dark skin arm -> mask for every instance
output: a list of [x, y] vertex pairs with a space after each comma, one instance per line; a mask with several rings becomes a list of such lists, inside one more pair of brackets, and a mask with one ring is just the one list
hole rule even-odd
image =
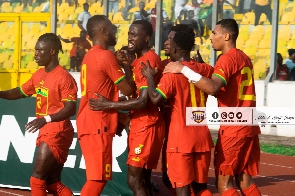
[[71, 40], [62, 38], [60, 35], [58, 35], [59, 39], [66, 43], [71, 43], [72, 41]]
[[25, 98], [26, 96], [22, 94], [19, 88], [17, 87], [6, 91], [0, 91], [0, 98], [10, 100], [14, 100], [22, 98]]
[[[52, 122], [58, 122], [66, 119], [76, 114], [76, 102], [65, 102], [64, 104], [64, 108], [59, 111], [58, 113], [50, 115]], [[21, 93], [19, 88], [18, 87], [7, 91], [0, 91], [0, 98], [6, 99], [9, 100], [14, 100], [22, 98], [25, 98], [25, 96]], [[46, 124], [46, 120], [43, 118], [37, 118], [30, 122], [25, 125], [26, 130], [33, 133], [37, 131], [37, 130], [41, 128]]]
[[156, 89], [156, 86], [154, 80], [154, 76], [156, 75], [157, 71], [153, 69], [150, 65], [149, 61], [147, 61], [145, 65], [142, 61], [141, 64], [142, 66], [141, 71], [144, 77], [147, 79], [148, 83], [148, 94], [151, 101], [154, 105], [161, 105], [165, 100], [165, 98], [158, 93], [155, 89]]
[[[211, 79], [204, 77], [201, 78], [198, 82], [194, 83], [194, 85], [204, 92], [210, 95], [216, 95], [219, 91], [224, 85], [224, 82], [218, 77], [214, 76], [213, 75]], [[163, 73], [181, 73], [181, 71], [184, 66], [179, 62], [170, 62], [169, 64], [165, 66]]]
[[123, 110], [132, 110], [141, 109], [145, 108], [149, 98], [148, 95], [148, 90], [146, 89], [142, 89], [141, 91], [140, 89], [140, 94], [138, 98], [133, 99], [124, 101], [114, 102], [113, 102], [109, 100], [103, 96], [99, 94], [97, 94], [95, 95], [99, 98], [97, 99], [89, 99], [89, 106], [90, 110], [98, 111], [102, 111], [110, 109]]
[[[64, 108], [62, 109], [58, 112], [54, 114], [50, 115], [52, 123], [53, 122], [58, 122], [66, 119], [76, 114], [76, 102], [64, 102]], [[34, 133], [35, 132], [46, 124], [47, 124], [45, 118], [37, 118], [30, 122], [25, 125], [26, 131]]]
[[85, 30], [82, 25], [82, 21], [79, 21], [78, 19], [78, 26], [81, 30]]

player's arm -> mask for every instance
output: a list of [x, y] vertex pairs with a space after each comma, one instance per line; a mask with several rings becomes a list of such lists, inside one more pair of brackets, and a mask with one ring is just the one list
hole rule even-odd
[[204, 77], [197, 73], [192, 70], [186, 66], [183, 65], [179, 62], [171, 62], [167, 65], [166, 65], [164, 70], [163, 73], [182, 73], [186, 78], [187, 76], [188, 80], [201, 90], [206, 93], [210, 95], [214, 95], [218, 93], [219, 91], [224, 85], [225, 84], [223, 80], [216, 76], [212, 76], [212, 78], [211, 79]]
[[57, 122], [65, 120], [69, 118], [74, 115], [75, 115], [76, 111], [76, 102], [72, 101], [66, 101], [68, 102], [64, 102], [64, 107], [58, 112], [57, 113], [46, 116], [43, 118], [38, 118], [31, 121], [25, 125], [26, 131], [34, 133], [35, 132], [46, 124], [52, 122]]
[[68, 43], [73, 42], [71, 40], [62, 38], [60, 35], [58, 35], [59, 39], [66, 43]]
[[89, 99], [89, 106], [90, 110], [98, 111], [109, 110], [107, 109], [125, 110], [129, 110], [142, 109], [146, 107], [149, 98], [148, 95], [148, 90], [145, 88], [140, 90], [140, 94], [138, 98], [128, 100], [124, 101], [114, 102], [109, 100], [103, 96], [99, 94], [96, 94], [97, 98], [98, 99]]
[[0, 91], [0, 98], [10, 100], [14, 100], [22, 98], [23, 98], [27, 97], [25, 95], [21, 93], [21, 91], [19, 87], [18, 87], [5, 91]]
[[78, 26], [81, 30], [85, 30], [82, 25], [82, 21], [78, 20]]
[[156, 75], [157, 71], [153, 69], [150, 65], [149, 61], [147, 61], [147, 64], [144, 64], [142, 61], [141, 64], [142, 66], [141, 71], [143, 75], [147, 80], [148, 84], [148, 94], [151, 101], [154, 105], [161, 105], [165, 100], [165, 98], [155, 90], [156, 88], [156, 86], [154, 80], [154, 76]]
[[[131, 57], [122, 50], [116, 52], [116, 58], [117, 58], [120, 65], [121, 66], [123, 67], [124, 71], [126, 77], [119, 83], [117, 85], [120, 90], [123, 94], [127, 96], [133, 94], [135, 86], [134, 79], [133, 81], [132, 74], [131, 65], [133, 60]], [[128, 84], [125, 83], [127, 82]], [[132, 92], [129, 91], [131, 90]]]

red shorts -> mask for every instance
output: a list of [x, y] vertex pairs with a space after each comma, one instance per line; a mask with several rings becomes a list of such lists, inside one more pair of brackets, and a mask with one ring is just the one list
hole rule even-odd
[[259, 164], [260, 160], [260, 152], [259, 139], [258, 135], [251, 137], [245, 137], [241, 138], [231, 137], [219, 135], [218, 138], [215, 149], [215, 155], [214, 159], [215, 171], [216, 176], [221, 175], [229, 175], [233, 176], [242, 174], [243, 172], [252, 176], [258, 175]]
[[66, 162], [68, 154], [69, 149], [72, 143], [74, 135], [74, 131], [73, 130], [69, 130], [67, 131], [63, 131], [56, 133], [46, 133], [38, 136], [36, 143], [37, 147], [38, 146], [42, 143], [40, 142], [45, 142], [49, 147], [54, 156], [59, 164], [63, 164]]
[[167, 155], [168, 175], [170, 180], [173, 187], [173, 188], [177, 188], [185, 186], [189, 184], [194, 181], [198, 183], [206, 183], [208, 179], [208, 173], [210, 164], [211, 156], [211, 151], [207, 151], [209, 152], [200, 152], [186, 153], [182, 153], [168, 152]]
[[129, 133], [128, 140], [128, 157], [127, 164], [136, 167], [150, 169], [156, 169], [158, 162], [165, 134], [165, 124], [163, 120], [162, 119], [157, 121], [157, 123], [150, 127], [149, 127], [142, 131], [134, 133]]
[[112, 148], [113, 136], [100, 134], [101, 135], [84, 135], [79, 138], [79, 142], [81, 147], [82, 153], [84, 157], [85, 161], [86, 169], [86, 176], [87, 180], [111, 180], [112, 178]]

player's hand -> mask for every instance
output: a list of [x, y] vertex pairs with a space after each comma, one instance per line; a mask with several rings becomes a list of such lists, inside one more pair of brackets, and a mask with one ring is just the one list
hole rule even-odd
[[41, 128], [46, 124], [48, 123], [46, 122], [45, 118], [38, 118], [34, 119], [34, 120], [30, 122], [25, 125], [25, 130], [30, 133], [30, 132], [33, 133], [40, 129]]
[[95, 111], [101, 111], [109, 109], [108, 105], [109, 106], [111, 102], [112, 101], [110, 101], [106, 98], [103, 96], [99, 94], [95, 93], [95, 94], [97, 97], [97, 99], [90, 98], [89, 101], [89, 109]]
[[150, 65], [149, 61], [147, 60], [146, 64], [143, 62], [141, 62], [142, 67], [141, 68], [141, 72], [145, 78], [149, 78], [148, 77], [156, 75], [158, 71], [157, 67], [156, 66], [154, 70]]
[[176, 62], [171, 62], [166, 65], [164, 69], [163, 74], [166, 73], [181, 73], [181, 71], [184, 66], [185, 65], [183, 65], [178, 61]]

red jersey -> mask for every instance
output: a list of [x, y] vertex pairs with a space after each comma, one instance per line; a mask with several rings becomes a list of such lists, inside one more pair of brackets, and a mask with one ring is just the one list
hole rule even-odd
[[97, 45], [87, 52], [83, 60], [82, 65], [80, 80], [81, 86], [81, 99], [76, 121], [77, 125], [78, 135], [79, 137], [84, 134], [110, 134], [114, 136], [116, 132], [117, 125], [118, 119], [118, 110], [97, 111], [93, 111], [89, 109], [88, 102], [90, 98], [98, 98], [94, 93], [100, 94], [108, 99], [112, 101], [118, 101], [118, 89], [116, 85], [117, 84], [124, 79], [125, 76], [121, 69], [115, 56], [111, 51], [102, 49], [101, 47]]
[[[165, 99], [169, 99], [170, 107], [172, 111], [168, 137], [167, 152], [180, 152], [185, 153], [210, 151], [214, 146], [209, 130], [207, 126], [186, 126], [185, 118], [186, 114], [186, 107], [205, 107], [206, 102], [208, 95], [203, 92], [196, 87], [188, 82], [187, 78], [180, 74], [173, 74], [169, 73], [163, 75], [156, 89]], [[204, 63], [197, 63], [193, 61], [188, 62], [184, 61], [181, 63], [187, 66], [194, 71], [199, 73], [203, 76], [210, 78], [213, 72], [213, 68], [211, 66]]]
[[[232, 48], [225, 54], [221, 55], [214, 68], [213, 76], [219, 77], [224, 83], [224, 87], [217, 93], [216, 97], [218, 101], [218, 107], [256, 107], [256, 97], [254, 80], [253, 73], [253, 66], [251, 61], [249, 57], [244, 53], [240, 50], [236, 48]], [[260, 130], [258, 126], [221, 126], [219, 130], [223, 130], [225, 136], [226, 135], [235, 137], [238, 136], [250, 136], [259, 134]]]
[[[58, 65], [55, 69], [50, 72], [46, 72], [44, 68], [38, 69], [27, 82], [20, 87], [21, 92], [26, 96], [30, 96], [36, 93], [36, 117], [39, 118], [59, 112], [64, 107], [64, 103], [69, 101], [76, 102], [77, 98], [77, 85], [74, 79], [62, 66]], [[52, 122], [48, 123], [40, 129], [40, 135], [46, 133], [57, 133], [61, 131], [65, 131], [73, 129], [70, 119], [68, 119], [58, 122]]]
[[[139, 97], [140, 91], [142, 89], [147, 89], [148, 87], [147, 81], [145, 77], [142, 75], [141, 70], [141, 62], [146, 63], [148, 59], [152, 68], [158, 67], [158, 72], [155, 78], [155, 81], [156, 85], [159, 81], [162, 75], [163, 67], [161, 64], [161, 60], [158, 55], [151, 50], [149, 50], [149, 51], [139, 58], [135, 59], [132, 64], [133, 73], [133, 77], [136, 85], [136, 97]], [[148, 101], [146, 108], [131, 111], [131, 132], [139, 132], [156, 123], [161, 115], [158, 107], [154, 105], [151, 101]]]
[[277, 66], [276, 71], [276, 79], [281, 81], [285, 81], [289, 80], [289, 71], [287, 66], [285, 65], [281, 65], [283, 66]]
[[77, 50], [83, 52], [81, 53], [86, 53], [86, 49], [91, 49], [91, 45], [88, 40], [84, 39], [86, 40], [80, 40], [80, 37], [74, 37], [70, 39], [70, 40], [75, 43], [73, 43], [73, 46], [70, 52], [70, 57], [75, 57], [77, 53]]

